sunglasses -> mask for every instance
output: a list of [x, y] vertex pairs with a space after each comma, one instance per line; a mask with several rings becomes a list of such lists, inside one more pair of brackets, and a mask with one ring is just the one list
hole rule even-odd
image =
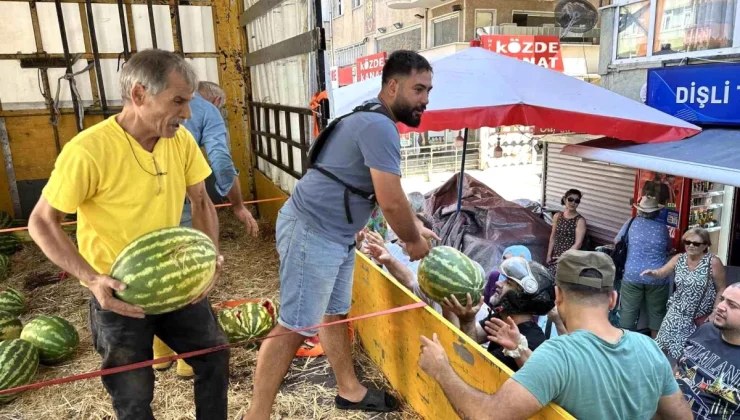
[[702, 242], [697, 242], [685, 240], [683, 242], [685, 246], [690, 246], [699, 247], [703, 245], [706, 245]]
[[580, 204], [581, 201], [580, 198], [568, 197], [567, 200], [568, 202], [573, 203]]

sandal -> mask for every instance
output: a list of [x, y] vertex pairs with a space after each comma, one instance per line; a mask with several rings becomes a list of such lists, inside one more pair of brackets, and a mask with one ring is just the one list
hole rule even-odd
[[399, 403], [397, 399], [390, 394], [383, 391], [372, 389], [368, 389], [364, 398], [359, 402], [351, 402], [338, 395], [335, 398], [336, 408], [344, 410], [356, 410], [374, 412], [387, 412], [396, 411], [399, 407]]

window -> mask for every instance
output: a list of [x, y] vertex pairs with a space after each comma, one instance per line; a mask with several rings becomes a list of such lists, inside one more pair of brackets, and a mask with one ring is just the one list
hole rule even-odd
[[459, 14], [453, 15], [439, 19], [432, 22], [432, 46], [434, 47], [453, 43], [459, 41], [459, 28], [458, 24], [459, 20]]
[[343, 15], [343, 6], [342, 1], [344, 0], [332, 0], [332, 4], [333, 6], [332, 10], [333, 14], [333, 18], [336, 18]]
[[400, 49], [404, 49], [413, 51], [417, 51], [421, 50], [421, 26], [417, 26], [417, 27], [402, 31], [401, 33], [397, 32], [392, 35], [376, 39], [376, 53], [385, 52], [388, 54]]
[[362, 4], [362, 0], [351, 0], [353, 9], [356, 8], [360, 7]]
[[[635, 58], [639, 61], [649, 60], [654, 56], [675, 55], [671, 58], [696, 57], [731, 54], [737, 53], [740, 48], [740, 28], [738, 24], [740, 17], [739, 0], [617, 0], [621, 4], [615, 17], [616, 35], [615, 60], [627, 60]], [[655, 60], [662, 59], [656, 56]]]
[[485, 10], [477, 9], [475, 16], [475, 22], [476, 34], [480, 35], [481, 33], [486, 34], [493, 34], [493, 28], [496, 24], [496, 10]]
[[650, 1], [643, 1], [625, 6], [619, 7], [619, 14], [617, 40], [617, 51], [616, 58], [620, 59], [646, 56], [647, 51], [650, 5]]
[[554, 12], [541, 12], [519, 11], [513, 11], [512, 16], [512, 22], [519, 26], [533, 27], [552, 26], [557, 26], [558, 24], [554, 14]]
[[709, 2], [700, 0], [657, 0], [653, 54], [657, 55], [731, 47], [736, 13], [736, 0], [722, 0]]

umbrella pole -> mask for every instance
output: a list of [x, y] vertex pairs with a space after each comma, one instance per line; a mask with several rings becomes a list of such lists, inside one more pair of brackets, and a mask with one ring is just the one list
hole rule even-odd
[[466, 153], [467, 149], [468, 137], [468, 128], [465, 127], [463, 137], [463, 150], [461, 162], [461, 169], [459, 175], [458, 183], [458, 187], [457, 208], [456, 213], [459, 214], [461, 210], [461, 204], [463, 184], [463, 180], [465, 165]]

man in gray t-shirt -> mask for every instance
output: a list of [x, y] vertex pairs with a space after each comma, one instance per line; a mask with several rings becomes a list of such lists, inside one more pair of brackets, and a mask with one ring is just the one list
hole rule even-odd
[[[427, 228], [418, 228], [400, 182], [400, 142], [396, 121], [417, 128], [427, 104], [432, 82], [432, 69], [427, 60], [413, 51], [395, 51], [387, 60], [383, 70], [381, 93], [365, 109], [340, 120], [329, 134], [318, 137], [311, 154], [315, 158], [306, 174], [297, 184], [293, 194], [280, 211], [276, 225], [276, 244], [280, 259], [280, 311], [277, 325], [270, 334], [278, 336], [263, 342], [258, 358], [254, 391], [249, 412], [243, 418], [268, 420], [276, 394], [296, 352], [306, 336], [316, 336], [318, 324], [345, 319], [351, 304], [353, 270], [355, 257], [354, 236], [366, 225], [376, 200], [384, 216], [397, 236], [406, 243], [410, 260], [420, 260], [430, 251], [428, 239], [437, 236]], [[390, 412], [398, 407], [397, 399], [384, 392], [366, 388], [360, 384], [354, 372], [347, 324], [321, 328], [320, 340], [328, 356], [338, 382], [338, 395], [334, 398], [338, 409]]]

